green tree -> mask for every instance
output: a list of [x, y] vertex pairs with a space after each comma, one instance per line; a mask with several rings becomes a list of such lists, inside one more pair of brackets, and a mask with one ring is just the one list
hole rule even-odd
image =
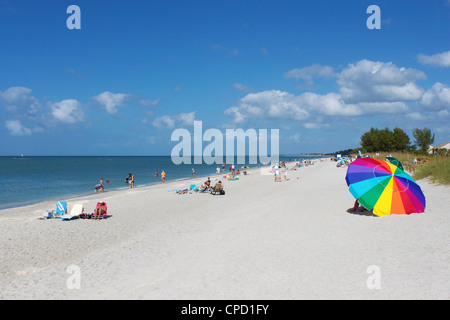
[[420, 151], [426, 152], [431, 144], [434, 143], [435, 135], [434, 133], [432, 134], [430, 129], [425, 128], [423, 129], [419, 129], [417, 128], [413, 130], [413, 137], [415, 138], [415, 142], [417, 146], [422, 150]]
[[361, 137], [361, 146], [369, 153], [377, 151], [376, 149], [377, 141], [377, 135], [378, 129], [372, 128], [371, 128], [369, 132], [364, 133]]
[[377, 142], [377, 151], [390, 151], [395, 150], [395, 140], [394, 133], [387, 128], [378, 131]]
[[371, 128], [370, 131], [365, 133], [361, 138], [361, 146], [368, 152], [391, 151], [396, 149], [396, 140], [393, 132], [387, 128], [383, 129], [379, 129]]
[[410, 146], [410, 140], [409, 136], [401, 129], [399, 128], [395, 128], [393, 129], [393, 133], [395, 140], [395, 146], [394, 150], [400, 151], [404, 151], [408, 149]]

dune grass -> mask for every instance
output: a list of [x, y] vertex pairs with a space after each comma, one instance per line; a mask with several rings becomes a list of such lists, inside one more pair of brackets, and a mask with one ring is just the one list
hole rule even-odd
[[441, 184], [450, 185], [450, 158], [441, 156], [435, 156], [430, 158], [428, 163], [416, 166], [416, 170], [413, 176], [414, 179], [418, 180], [429, 177], [431, 181]]

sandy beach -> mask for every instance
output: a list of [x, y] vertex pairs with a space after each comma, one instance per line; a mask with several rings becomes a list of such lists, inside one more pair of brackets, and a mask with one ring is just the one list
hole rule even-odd
[[[228, 181], [217, 175], [210, 178], [223, 180], [226, 196], [192, 193], [179, 196], [172, 191], [205, 181], [204, 177], [127, 190], [114, 191], [67, 200], [69, 210], [77, 203], [83, 204], [86, 212], [92, 212], [97, 201], [105, 200], [110, 218], [101, 221], [85, 220], [62, 221], [57, 219], [39, 220], [46, 210], [55, 209], [55, 202], [48, 202], [0, 211], [0, 299], [176, 299], [446, 299], [450, 298], [449, 236], [450, 224], [450, 187], [418, 181], [428, 201], [425, 214], [377, 217], [369, 213], [347, 213], [355, 202], [345, 182], [346, 168], [336, 168], [335, 162], [317, 161], [315, 165], [289, 170], [287, 181], [275, 183], [272, 175], [261, 175], [258, 168], [236, 181]], [[80, 269], [80, 288], [68, 289], [71, 265]], [[379, 269], [380, 288], [370, 288], [367, 281], [372, 276], [370, 265]]]

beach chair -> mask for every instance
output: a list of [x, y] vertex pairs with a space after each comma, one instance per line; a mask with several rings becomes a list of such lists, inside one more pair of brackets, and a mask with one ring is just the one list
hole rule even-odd
[[97, 204], [93, 214], [92, 215], [92, 219], [95, 220], [99, 220], [107, 217], [107, 206], [105, 202], [101, 201], [97, 203]]
[[200, 191], [200, 187], [197, 186], [193, 184], [191, 185], [190, 186], [190, 191], [195, 191], [193, 192], [197, 191]]
[[61, 217], [63, 215], [67, 214], [67, 202], [63, 201], [61, 201], [56, 204], [56, 211], [53, 216], [54, 217]]
[[60, 217], [63, 220], [67, 220], [78, 219], [84, 212], [84, 208], [82, 204], [75, 204], [69, 214], [65, 214]]

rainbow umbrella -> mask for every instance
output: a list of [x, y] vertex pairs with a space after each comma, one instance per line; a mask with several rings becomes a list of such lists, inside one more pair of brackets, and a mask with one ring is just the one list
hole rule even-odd
[[382, 160], [371, 158], [361, 158], [352, 162], [349, 166], [347, 171], [346, 180], [349, 190], [362, 206], [369, 210], [373, 209], [373, 213], [379, 216], [395, 214], [403, 214], [420, 213], [424, 212], [426, 203], [425, 198], [419, 185], [405, 172], [393, 164]]

